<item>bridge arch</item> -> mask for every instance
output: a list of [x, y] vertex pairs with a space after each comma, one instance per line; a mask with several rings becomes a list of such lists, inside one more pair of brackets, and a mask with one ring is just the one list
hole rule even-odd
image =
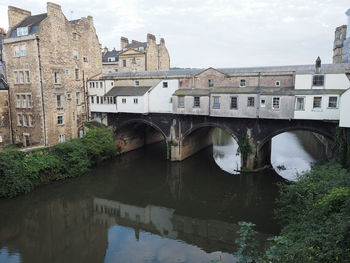
[[118, 124], [118, 126], [116, 130], [119, 130], [126, 126], [136, 123], [140, 123], [145, 124], [152, 127], [153, 128], [162, 134], [165, 140], [167, 137], [167, 136], [163, 130], [157, 125], [155, 123], [148, 120], [143, 119], [139, 118], [134, 118], [136, 119], [130, 119], [122, 122]]

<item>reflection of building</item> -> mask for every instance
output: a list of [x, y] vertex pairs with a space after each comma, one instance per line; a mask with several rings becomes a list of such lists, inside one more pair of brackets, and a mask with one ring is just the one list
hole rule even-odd
[[[107, 227], [115, 225], [121, 225], [135, 228], [135, 235], [138, 240], [139, 236], [139, 231], [142, 230], [173, 239], [183, 240], [187, 243], [196, 245], [209, 252], [218, 251], [223, 251], [232, 252], [234, 249], [235, 240], [237, 237], [236, 231], [239, 229], [237, 225], [217, 220], [203, 219], [198, 219], [176, 214], [174, 209], [150, 205], [144, 207], [140, 207], [132, 205], [128, 205], [117, 201], [95, 198], [94, 201], [94, 221]], [[259, 235], [259, 238], [264, 235]]]

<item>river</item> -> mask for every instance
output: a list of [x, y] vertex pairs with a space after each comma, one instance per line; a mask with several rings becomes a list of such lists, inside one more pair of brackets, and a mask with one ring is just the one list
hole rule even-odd
[[279, 233], [280, 227], [273, 216], [273, 211], [276, 207], [274, 201], [278, 194], [277, 184], [296, 179], [295, 171], [307, 170], [316, 157], [304, 149], [305, 140], [300, 139], [300, 134], [286, 133], [275, 137], [273, 141], [272, 163], [275, 168], [283, 165], [285, 169], [279, 170], [280, 176], [272, 170], [249, 174], [235, 174], [240, 161], [236, 154], [237, 146], [233, 138], [219, 130], [214, 132], [214, 146], [204, 150], [182, 162], [172, 163], [165, 160], [166, 148], [164, 143], [150, 145], [108, 161], [91, 171], [88, 175], [39, 187], [33, 192], [10, 200], [0, 199], [0, 263], [35, 262], [83, 262], [87, 263], [110, 262], [213, 262], [220, 260], [224, 262], [236, 262], [233, 255], [238, 221], [249, 221], [256, 224], [258, 241]]

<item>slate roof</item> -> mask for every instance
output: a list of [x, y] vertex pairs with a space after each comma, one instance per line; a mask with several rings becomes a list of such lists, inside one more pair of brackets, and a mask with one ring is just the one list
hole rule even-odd
[[113, 51], [108, 51], [106, 54], [102, 53], [102, 62], [108, 62], [108, 58], [110, 57], [114, 57], [115, 58], [115, 62], [119, 61], [119, 52], [121, 51], [111, 50]]
[[133, 49], [137, 49], [141, 47], [145, 48], [143, 49], [145, 50], [147, 46], [147, 42], [140, 42], [136, 43], [131, 43], [126, 46], [125, 49], [129, 49], [129, 48]]
[[8, 90], [8, 86], [6, 82], [2, 77], [1, 75], [0, 78], [0, 90]]
[[11, 39], [13, 37], [17, 37], [17, 30], [15, 29], [22, 27], [28, 27], [28, 35], [29, 35], [37, 33], [40, 24], [42, 20], [43, 20], [47, 17], [47, 13], [43, 13], [45, 14], [41, 14], [27, 17], [14, 28], [12, 30], [10, 35]]
[[[247, 74], [268, 73], [286, 73], [307, 74], [311, 74], [315, 73], [315, 65], [293, 65], [289, 66], [280, 66], [258, 67], [236, 68], [217, 68], [216, 70], [220, 71], [227, 75], [234, 74]], [[101, 77], [104, 79], [113, 78], [133, 78], [137, 77], [141, 78], [152, 77], [156, 77], [163, 78], [172, 77], [191, 76], [196, 75], [207, 69], [201, 69], [195, 68], [193, 69], [172, 69], [168, 71], [146, 71], [124, 72], [116, 72], [105, 74]], [[350, 64], [344, 63], [337, 64], [323, 64], [321, 68], [320, 74], [333, 73], [343, 73], [347, 72], [350, 73]]]
[[181, 96], [209, 96], [210, 92], [210, 90], [208, 89], [179, 89], [175, 91], [174, 95]]
[[131, 86], [124, 86], [120, 87], [114, 87], [104, 96], [143, 96], [149, 89], [150, 91], [151, 86], [143, 86], [139, 87]]

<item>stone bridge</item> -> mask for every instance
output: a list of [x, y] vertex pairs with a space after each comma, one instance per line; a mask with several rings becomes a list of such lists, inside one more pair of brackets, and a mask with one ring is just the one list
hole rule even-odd
[[165, 140], [167, 147], [167, 159], [171, 161], [181, 161], [212, 144], [212, 132], [214, 128], [219, 128], [229, 133], [237, 142], [241, 150], [241, 163], [243, 167], [253, 170], [265, 167], [271, 165], [271, 139], [275, 136], [282, 133], [295, 130], [304, 130], [316, 133], [325, 136], [327, 143], [327, 156], [331, 157], [335, 155], [337, 151], [336, 134], [336, 128], [339, 122], [328, 122], [320, 120], [283, 120], [267, 119], [235, 118], [215, 117], [192, 115], [182, 115], [158, 113], [146, 114], [122, 113], [112, 114], [108, 115], [108, 125], [114, 127], [115, 131], [115, 143], [118, 151], [121, 153], [133, 150], [141, 147], [145, 144], [150, 144], [158, 141]]

